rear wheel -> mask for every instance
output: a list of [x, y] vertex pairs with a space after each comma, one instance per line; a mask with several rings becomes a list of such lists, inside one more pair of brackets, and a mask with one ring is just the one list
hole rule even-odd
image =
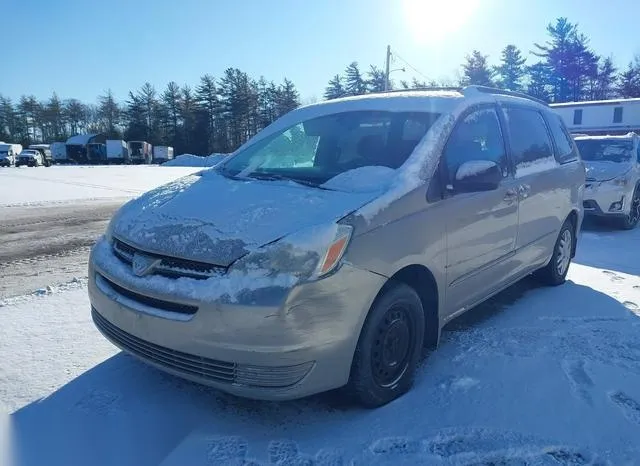
[[628, 230], [634, 229], [638, 224], [640, 220], [640, 187], [636, 187], [634, 191], [632, 199], [630, 208], [630, 212], [622, 219], [621, 224], [621, 228]]
[[566, 277], [571, 261], [574, 248], [575, 236], [575, 232], [574, 225], [568, 219], [562, 226], [555, 244], [553, 254], [547, 266], [539, 270], [535, 275], [545, 284], [552, 286], [556, 286], [562, 284], [566, 281]]
[[412, 386], [415, 372], [421, 356], [424, 339], [425, 319], [421, 301], [417, 293], [406, 284], [398, 283], [388, 288], [373, 304], [361, 333], [355, 353], [349, 382], [347, 388], [359, 403], [367, 407], [379, 407], [397, 398], [408, 391]]

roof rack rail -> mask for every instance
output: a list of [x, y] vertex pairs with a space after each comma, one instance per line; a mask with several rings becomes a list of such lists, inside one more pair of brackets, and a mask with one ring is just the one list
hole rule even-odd
[[442, 87], [434, 86], [432, 87], [429, 86], [425, 87], [401, 89], [392, 89], [382, 92], [387, 93], [408, 92], [415, 91], [451, 91], [462, 92], [463, 88], [459, 86], [446, 86]]
[[542, 100], [521, 92], [513, 91], [486, 86], [476, 85], [470, 85], [463, 88], [463, 93], [465, 93], [469, 90], [471, 90], [483, 93], [499, 95], [504, 95], [522, 98], [536, 102], [545, 106], [549, 105], [548, 103]]

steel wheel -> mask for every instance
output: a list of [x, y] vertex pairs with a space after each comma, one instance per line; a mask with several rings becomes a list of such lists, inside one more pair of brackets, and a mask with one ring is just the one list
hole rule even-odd
[[571, 260], [572, 246], [572, 234], [569, 229], [565, 229], [562, 234], [558, 243], [557, 249], [556, 267], [557, 273], [561, 276], [565, 274], [569, 266]]
[[381, 387], [391, 387], [397, 383], [408, 369], [410, 357], [413, 352], [413, 344], [414, 338], [412, 330], [413, 326], [408, 312], [404, 307], [399, 306], [389, 309], [378, 326], [372, 347], [371, 360], [373, 376], [376, 383]]

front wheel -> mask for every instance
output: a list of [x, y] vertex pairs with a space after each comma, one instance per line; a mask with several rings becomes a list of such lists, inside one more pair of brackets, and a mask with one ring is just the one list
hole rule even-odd
[[372, 306], [361, 333], [354, 356], [350, 378], [347, 389], [361, 405], [372, 408], [384, 405], [406, 393], [412, 386], [414, 377], [422, 352], [425, 328], [425, 317], [421, 301], [414, 289], [403, 283], [397, 283], [385, 291], [376, 300]]
[[636, 187], [634, 191], [632, 199], [629, 213], [622, 219], [621, 223], [621, 227], [626, 230], [631, 230], [635, 228], [638, 224], [640, 220], [640, 187]]
[[575, 244], [574, 226], [568, 219], [561, 228], [555, 245], [551, 259], [547, 265], [534, 274], [546, 285], [555, 286], [563, 284], [566, 280], [566, 278], [571, 261]]

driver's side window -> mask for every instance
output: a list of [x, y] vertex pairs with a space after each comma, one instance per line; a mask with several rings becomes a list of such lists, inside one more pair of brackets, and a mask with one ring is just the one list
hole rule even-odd
[[473, 111], [456, 124], [444, 149], [443, 158], [447, 175], [446, 185], [453, 185], [458, 170], [463, 163], [473, 161], [487, 161], [494, 162], [500, 169], [504, 178], [508, 176], [508, 167], [504, 140], [495, 108], [484, 108]]

